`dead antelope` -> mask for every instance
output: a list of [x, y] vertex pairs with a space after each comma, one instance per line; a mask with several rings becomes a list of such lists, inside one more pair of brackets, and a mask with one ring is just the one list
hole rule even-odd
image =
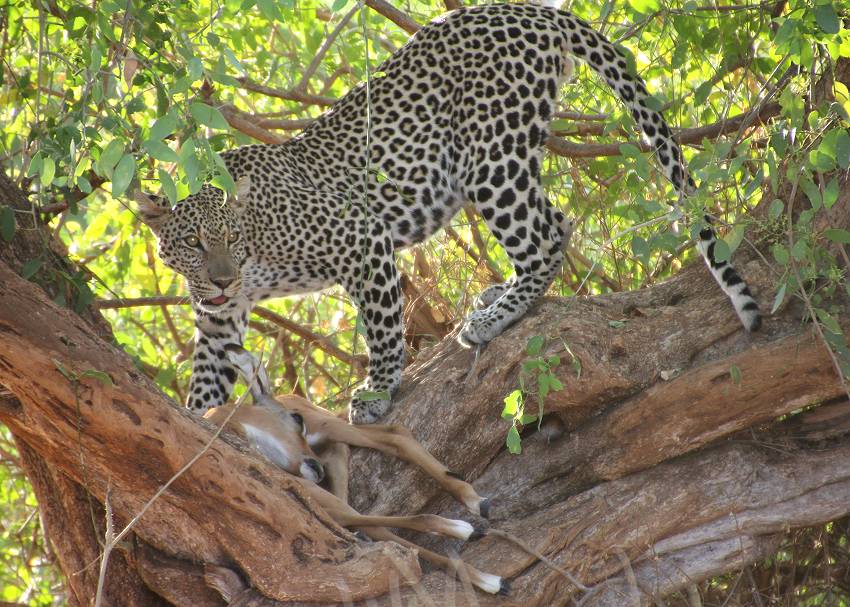
[[[219, 426], [231, 415], [228, 426], [274, 464], [305, 480], [302, 484], [310, 496], [341, 526], [361, 531], [373, 539], [393, 541], [418, 550], [420, 556], [435, 564], [466, 576], [472, 584], [489, 593], [508, 593], [508, 584], [498, 576], [482, 572], [471, 566], [425, 549], [392, 533], [387, 527], [401, 528], [444, 535], [464, 540], [478, 537], [481, 533], [470, 523], [429, 514], [406, 516], [379, 516], [363, 515], [347, 504], [347, 445], [376, 449], [418, 465], [473, 513], [486, 517], [489, 510], [489, 500], [480, 497], [470, 485], [452, 473], [417, 442], [406, 428], [395, 425], [354, 426], [298, 396], [290, 395], [276, 398], [272, 396], [271, 385], [264, 369], [252, 355], [240, 347], [228, 347], [228, 356], [246, 380], [255, 402], [254, 406], [241, 406], [233, 412], [235, 405], [226, 405], [209, 411], [205, 417]], [[325, 464], [320, 462], [313, 449], [326, 444]], [[328, 471], [330, 492], [317, 485]]]

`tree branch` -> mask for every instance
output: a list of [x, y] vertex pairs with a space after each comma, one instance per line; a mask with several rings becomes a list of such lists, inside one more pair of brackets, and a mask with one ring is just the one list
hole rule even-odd
[[[364, 373], [366, 364], [366, 357], [351, 355], [335, 345], [325, 336], [317, 334], [264, 307], [255, 306], [252, 313], [304, 339], [308, 345], [315, 345], [330, 355], [350, 365], [359, 373]], [[115, 309], [148, 306], [189, 305], [189, 297], [167, 296], [157, 296], [126, 299], [100, 300], [93, 302], [93, 306], [99, 309]]]
[[407, 14], [396, 8], [384, 0], [365, 0], [365, 4], [403, 29], [411, 35], [416, 33], [422, 27], [418, 23]]
[[[781, 109], [778, 103], [771, 103], [746, 113], [702, 127], [685, 129], [681, 129], [674, 137], [680, 144], [698, 144], [704, 139], [713, 139], [731, 132], [737, 132], [742, 125], [750, 125], [755, 121], [762, 123], [779, 114]], [[651, 145], [643, 141], [632, 141], [608, 144], [580, 144], [567, 141], [561, 138], [550, 136], [546, 143], [547, 148], [552, 152], [559, 155], [574, 158], [584, 158], [621, 155], [620, 146], [626, 143], [637, 146], [642, 152], [648, 152], [654, 149]]]

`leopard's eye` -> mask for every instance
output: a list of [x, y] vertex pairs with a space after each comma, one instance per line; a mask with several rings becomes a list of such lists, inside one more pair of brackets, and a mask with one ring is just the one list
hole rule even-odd
[[229, 231], [228, 239], [228, 243], [232, 244], [233, 243], [237, 242], [241, 236], [241, 234], [239, 230], [234, 230], [230, 232]]
[[189, 246], [195, 248], [199, 246], [200, 242], [199, 238], [195, 235], [189, 235], [184, 238], [184, 242]]

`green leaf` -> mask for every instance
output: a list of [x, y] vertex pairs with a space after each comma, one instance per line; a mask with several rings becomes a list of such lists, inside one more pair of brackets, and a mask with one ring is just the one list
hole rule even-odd
[[769, 208], [768, 215], [771, 220], [775, 220], [783, 213], [784, 209], [784, 201], [778, 199], [774, 199], [771, 203]]
[[524, 426], [534, 423], [538, 419], [538, 415], [534, 414], [525, 414], [519, 419], [520, 423]]
[[791, 252], [792, 257], [797, 261], [801, 261], [810, 255], [810, 250], [806, 240], [801, 239], [794, 242]]
[[624, 321], [618, 320], [610, 320], [608, 323], [609, 327], [618, 329], [624, 327], [626, 323]]
[[838, 323], [827, 311], [820, 308], [816, 308], [815, 311], [822, 325], [829, 331], [834, 334], [838, 335], [842, 334], [840, 326]]
[[211, 128], [225, 130], [229, 128], [228, 124], [224, 117], [218, 109], [200, 102], [195, 102], [190, 105], [190, 112], [195, 121], [202, 125], [207, 126]]
[[102, 152], [97, 163], [97, 173], [104, 177], [110, 178], [113, 170], [115, 166], [122, 157], [125, 147], [123, 142], [117, 139], [113, 139]]
[[115, 198], [122, 196], [126, 191], [135, 176], [136, 166], [134, 157], [130, 154], [125, 154], [118, 163], [112, 175], [112, 196]]
[[770, 314], [774, 314], [778, 310], [784, 300], [786, 292], [787, 287], [787, 283], [782, 283], [777, 291]]
[[840, 31], [841, 25], [837, 14], [831, 3], [817, 6], [814, 9], [815, 20], [820, 28], [827, 34], [836, 34]]
[[518, 431], [516, 426], [512, 426], [509, 431], [507, 437], [506, 441], [506, 445], [508, 449], [511, 454], [520, 454], [522, 450], [521, 445], [521, 439]]
[[89, 377], [95, 379], [108, 386], [113, 386], [114, 384], [109, 374], [105, 372], [92, 369], [90, 369], [83, 372], [79, 377]]
[[819, 209], [822, 205], [822, 200], [820, 190], [811, 178], [804, 175], [800, 181], [800, 185], [814, 209]]
[[40, 178], [42, 187], [46, 188], [52, 183], [55, 175], [55, 161], [49, 157], [44, 157], [40, 173]]
[[331, 12], [338, 12], [342, 10], [348, 4], [349, 0], [335, 0], [331, 7]]
[[40, 258], [36, 258], [28, 261], [24, 264], [21, 270], [21, 275], [23, 279], [29, 280], [39, 269], [43, 265], [43, 260]]
[[787, 265], [790, 259], [790, 255], [786, 247], [782, 245], [778, 244], [774, 244], [772, 248], [772, 253], [776, 261], [781, 265]]
[[538, 335], [530, 338], [527, 345], [527, 354], [534, 357], [538, 356], [542, 350], [545, 340], [543, 336]]
[[14, 210], [9, 206], [4, 205], [0, 210], [0, 235], [7, 243], [13, 239], [16, 227], [16, 220]]
[[645, 263], [648, 258], [650, 251], [649, 245], [645, 239], [636, 235], [632, 239], [631, 246], [633, 254], [637, 257], [641, 258]]
[[735, 364], [730, 367], [730, 376], [732, 380], [735, 385], [740, 386], [742, 378], [742, 374], [740, 370]]
[[154, 140], [161, 140], [174, 132], [177, 125], [176, 120], [170, 113], [157, 119], [150, 130], [149, 139]]
[[638, 158], [641, 156], [641, 152], [639, 148], [635, 145], [630, 143], [624, 143], [619, 145], [619, 150], [622, 155], [626, 157], [633, 158]]
[[522, 394], [521, 390], [517, 389], [504, 398], [504, 407], [501, 416], [507, 419], [512, 419], [517, 413], [522, 403]]
[[177, 193], [176, 186], [170, 174], [162, 169], [158, 169], [158, 175], [161, 187], [169, 201], [173, 206], [177, 201]]
[[824, 206], [828, 211], [837, 202], [839, 194], [839, 188], [838, 179], [835, 177], [829, 181], [824, 189], [823, 196], [823, 202]]
[[542, 373], [537, 377], [538, 389], [538, 397], [541, 403], [543, 402], [548, 394], [550, 385], [550, 374], [546, 373]]
[[719, 239], [715, 242], [714, 251], [714, 259], [718, 262], [728, 261], [731, 256], [731, 249], [725, 240]]
[[740, 245], [745, 235], [747, 226], [744, 224], [738, 224], [728, 233], [724, 239], [730, 250], [730, 254], [734, 253]]
[[161, 141], [153, 139], [147, 139], [141, 146], [155, 159], [166, 162], [178, 162], [179, 158], [176, 152]]
[[850, 134], [842, 128], [836, 138], [835, 145], [835, 155], [836, 161], [842, 169], [850, 168]]
[[270, 21], [282, 20], [282, 16], [275, 0], [257, 0], [257, 4], [262, 15]]
[[847, 230], [834, 228], [832, 229], [828, 229], [824, 231], [824, 236], [828, 239], [834, 242], [842, 244], [850, 244], [850, 234]]
[[645, 14], [653, 13], [659, 10], [660, 6], [659, 0], [628, 0], [629, 5], [636, 11]]

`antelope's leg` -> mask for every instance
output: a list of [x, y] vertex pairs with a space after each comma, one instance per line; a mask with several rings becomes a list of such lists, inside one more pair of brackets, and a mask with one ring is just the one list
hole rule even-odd
[[468, 580], [471, 584], [488, 593], [504, 595], [509, 594], [510, 586], [508, 582], [499, 576], [483, 572], [459, 559], [452, 559], [429, 550], [394, 534], [386, 528], [378, 527], [369, 527], [361, 530], [374, 540], [389, 541], [395, 542], [418, 551], [419, 556], [429, 562], [456, 574], [463, 580]]
[[489, 516], [490, 503], [489, 499], [481, 497], [470, 484], [463, 480], [430, 454], [412, 435], [408, 429], [397, 425], [362, 427], [361, 440], [356, 446], [371, 447], [399, 458], [418, 466], [430, 476], [436, 480], [438, 484], [473, 513], [485, 518]]
[[299, 482], [314, 500], [340, 525], [347, 528], [358, 528], [391, 527], [408, 529], [422, 532], [440, 534], [464, 540], [473, 539], [481, 536], [484, 532], [466, 521], [445, 518], [430, 514], [424, 514], [408, 516], [377, 516], [363, 515], [328, 491], [308, 481], [298, 478]]
[[348, 503], [349, 460], [350, 450], [347, 444], [337, 442], [333, 442], [324, 447], [320, 455], [321, 460], [323, 464], [330, 492], [342, 501]]
[[293, 398], [281, 399], [281, 405], [286, 408], [297, 411], [302, 414], [311, 437], [315, 435], [317, 440], [339, 442], [358, 447], [372, 448], [404, 460], [419, 467], [437, 481], [439, 485], [472, 512], [485, 518], [489, 517], [490, 503], [489, 499], [481, 497], [470, 484], [463, 480], [435, 458], [415, 439], [407, 428], [397, 425], [367, 425], [353, 426], [325, 411]]
[[477, 539], [483, 535], [483, 531], [465, 521], [445, 518], [437, 515], [429, 514], [424, 514], [404, 516], [385, 516], [363, 515], [355, 513], [342, 516], [344, 520], [338, 521], [345, 527], [369, 528], [378, 527], [388, 527], [405, 529], [427, 533], [443, 535], [463, 540]]

